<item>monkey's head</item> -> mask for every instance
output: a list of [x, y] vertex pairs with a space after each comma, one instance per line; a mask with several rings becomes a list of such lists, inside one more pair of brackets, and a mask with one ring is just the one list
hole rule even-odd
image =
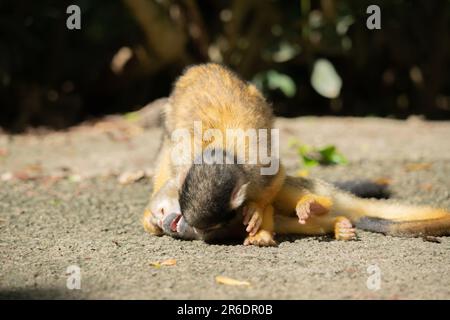
[[242, 226], [242, 219], [238, 214], [246, 198], [248, 183], [246, 175], [240, 166], [235, 164], [215, 164], [193, 164], [190, 168], [183, 182], [179, 192], [179, 201], [182, 214], [187, 223], [195, 229], [197, 233], [205, 235], [213, 231], [224, 227], [238, 220]]

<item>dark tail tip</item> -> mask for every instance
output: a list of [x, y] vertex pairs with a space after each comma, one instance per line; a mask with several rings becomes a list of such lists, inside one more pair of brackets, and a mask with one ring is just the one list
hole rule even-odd
[[436, 219], [425, 220], [409, 221], [396, 222], [384, 219], [369, 217], [364, 217], [360, 219], [355, 223], [356, 227], [365, 230], [394, 236], [405, 237], [415, 237], [428, 235], [431, 236], [446, 236], [450, 235], [450, 216]]
[[370, 198], [385, 199], [389, 198], [391, 194], [388, 189], [387, 185], [378, 184], [373, 182], [369, 180], [351, 180], [349, 181], [337, 182], [333, 184], [340, 189], [344, 190], [362, 198]]
[[362, 217], [362, 218], [358, 220], [355, 224], [357, 228], [369, 231], [385, 234], [390, 234], [394, 222], [384, 219], [368, 217]]

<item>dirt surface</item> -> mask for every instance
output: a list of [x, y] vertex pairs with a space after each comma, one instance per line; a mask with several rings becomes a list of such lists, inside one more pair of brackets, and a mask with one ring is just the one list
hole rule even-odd
[[[360, 231], [358, 241], [339, 242], [326, 237], [287, 237], [279, 239], [281, 245], [271, 248], [247, 247], [239, 244], [209, 245], [198, 241], [188, 242], [165, 237], [151, 237], [143, 231], [139, 221], [151, 188], [151, 177], [162, 129], [151, 125], [142, 125], [135, 114], [125, 117], [79, 127], [63, 132], [32, 133], [19, 136], [0, 135], [0, 298], [187, 299], [375, 299], [395, 299], [450, 298], [450, 238], [414, 239], [396, 238]], [[281, 130], [282, 157], [291, 175], [298, 169], [296, 152], [288, 148], [288, 139], [293, 138], [315, 146], [334, 144], [350, 160], [348, 165], [321, 167], [311, 170], [310, 175], [331, 181], [364, 178], [383, 180], [390, 183], [394, 199], [412, 203], [450, 208], [450, 122], [425, 122], [418, 119], [399, 121], [378, 119], [330, 118], [279, 119], [276, 124]], [[67, 268], [72, 265], [80, 266], [81, 274], [81, 290], [67, 289]], [[250, 282], [250, 286], [239, 287], [216, 284], [215, 277], [219, 275]], [[379, 291], [369, 289], [372, 279], [370, 266], [381, 271]], [[176, 258], [176, 265], [155, 267], [151, 263]], [[125, 184], [127, 173], [142, 177], [139, 181]]]

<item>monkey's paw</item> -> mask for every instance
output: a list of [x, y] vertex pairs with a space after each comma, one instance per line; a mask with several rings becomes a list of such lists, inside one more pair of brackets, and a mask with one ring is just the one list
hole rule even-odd
[[144, 215], [142, 221], [144, 229], [150, 234], [159, 236], [163, 234], [163, 230], [158, 226], [158, 223], [151, 211], [147, 208], [144, 212]]
[[242, 212], [244, 217], [243, 220], [243, 225], [247, 225], [246, 230], [249, 234], [251, 236], [255, 236], [259, 229], [262, 223], [263, 219], [263, 211], [256, 203], [252, 202], [250, 202], [244, 207]]
[[337, 217], [336, 220], [334, 227], [335, 239], [338, 240], [352, 240], [356, 239], [356, 232], [351, 222], [348, 218], [344, 217]]
[[250, 235], [245, 239], [244, 244], [245, 245], [254, 245], [262, 247], [263, 246], [276, 246], [277, 244], [273, 237], [272, 233], [265, 230], [259, 230], [254, 236]]
[[305, 195], [298, 202], [296, 206], [296, 213], [299, 219], [298, 222], [301, 224], [305, 224], [307, 219], [312, 215], [316, 215], [320, 216], [328, 213], [332, 205], [332, 203], [330, 199], [326, 197], [319, 196], [313, 195]]

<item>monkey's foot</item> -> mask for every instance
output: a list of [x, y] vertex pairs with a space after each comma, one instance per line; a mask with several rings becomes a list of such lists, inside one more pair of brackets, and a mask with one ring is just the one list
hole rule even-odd
[[299, 219], [298, 222], [301, 224], [305, 224], [308, 218], [313, 215], [318, 215], [318, 216], [326, 214], [329, 212], [332, 206], [332, 202], [329, 198], [321, 196], [313, 195], [314, 194], [309, 194], [304, 196], [297, 202], [296, 209], [296, 213]]
[[247, 225], [246, 230], [249, 234], [251, 236], [255, 236], [259, 229], [262, 223], [263, 219], [263, 210], [254, 202], [250, 202], [244, 207], [242, 212], [244, 216], [243, 223], [245, 225]]
[[273, 234], [271, 232], [264, 230], [259, 230], [254, 236], [250, 235], [245, 239], [244, 244], [245, 245], [254, 245], [262, 247], [263, 246], [276, 246], [277, 244], [273, 238]]
[[351, 222], [348, 218], [344, 217], [337, 217], [335, 223], [334, 227], [335, 239], [338, 240], [351, 240], [356, 239], [356, 232]]
[[150, 234], [159, 236], [163, 234], [163, 230], [158, 226], [156, 221], [152, 213], [149, 209], [145, 209], [144, 214], [142, 221], [144, 229]]

